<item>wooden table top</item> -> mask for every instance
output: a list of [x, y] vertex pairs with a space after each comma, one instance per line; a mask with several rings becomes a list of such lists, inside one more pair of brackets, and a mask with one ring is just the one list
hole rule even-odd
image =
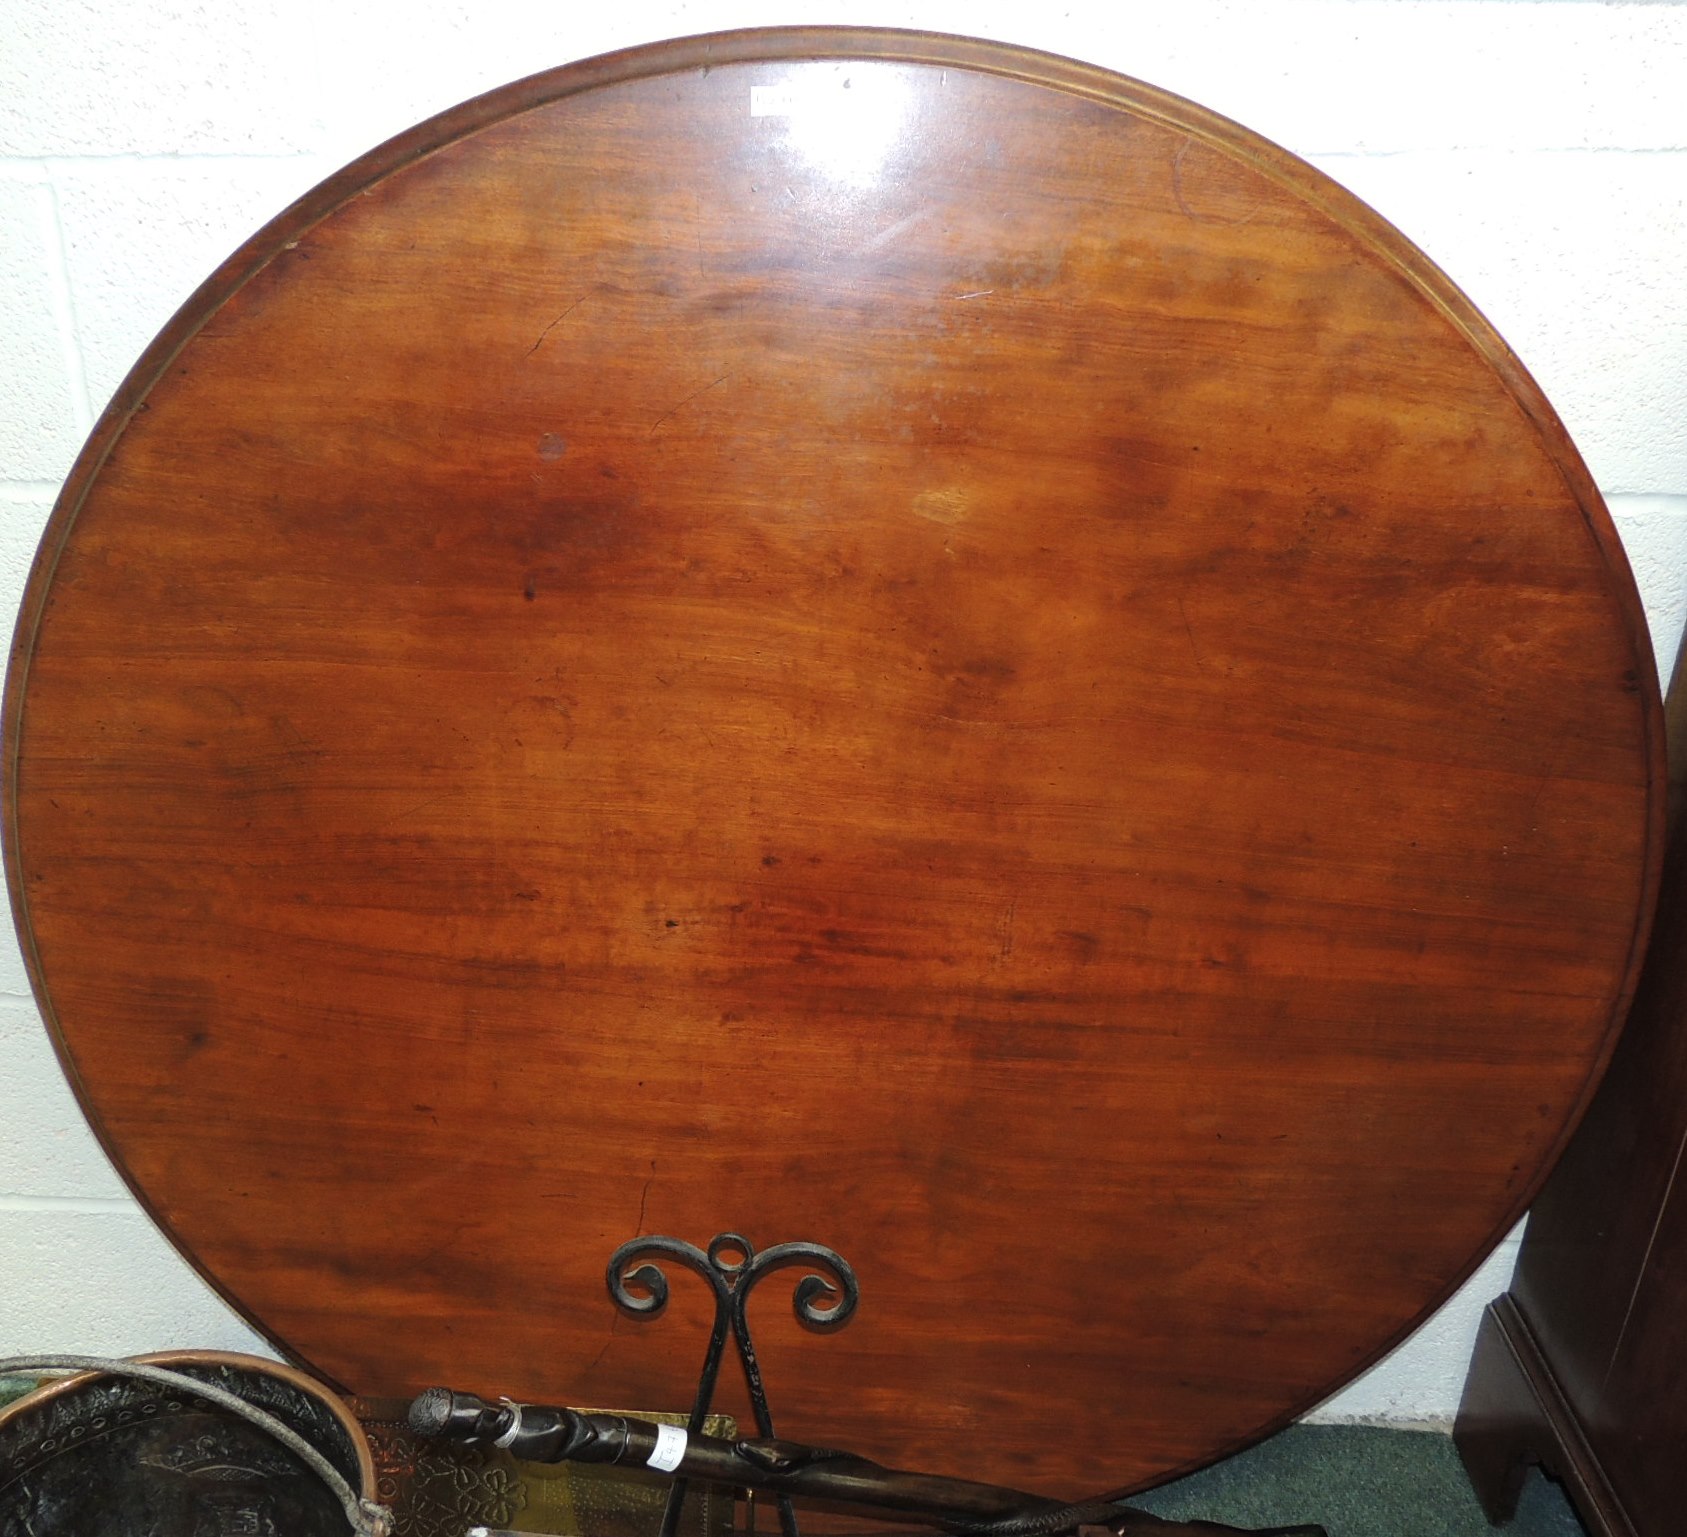
[[772, 1281], [753, 1309], [780, 1431], [899, 1463], [1076, 1495], [1148, 1482], [1270, 1429], [1342, 1384], [1440, 1302], [1520, 1212], [1589, 1093], [1625, 1004], [1654, 894], [1660, 778], [1656, 686], [1637, 598], [1606, 512], [1551, 408], [1481, 317], [1405, 238], [1305, 164], [1196, 106], [1096, 69], [996, 45], [897, 33], [793, 31], [688, 40], [563, 68], [456, 109], [367, 156], [277, 219], [212, 278], [146, 354], [96, 431], [55, 511], [18, 631], [7, 697], [6, 861], [35, 985], [92, 1124], [173, 1241], [268, 1335], [347, 1390], [390, 1395], [432, 1383], [569, 1402], [684, 1407], [703, 1347], [704, 1289], [681, 1272], [663, 1319], [619, 1317], [604, 1290], [608, 1255], [635, 1233], [818, 1240], [855, 1266], [861, 1307], [835, 1334], [804, 1336]]

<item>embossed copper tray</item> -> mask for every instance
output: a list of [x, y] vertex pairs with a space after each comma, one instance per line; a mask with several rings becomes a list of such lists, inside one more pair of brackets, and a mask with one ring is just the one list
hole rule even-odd
[[898, 1463], [1074, 1494], [1142, 1483], [1245, 1442], [1337, 1388], [1442, 1300], [1521, 1210], [1581, 1109], [1621, 1017], [1653, 897], [1658, 803], [1657, 693], [1638, 603], [1607, 515], [1550, 406], [1480, 316], [1405, 238], [1305, 164], [1201, 108], [1100, 70], [996, 45], [894, 33], [790, 31], [678, 42], [542, 74], [421, 125], [312, 192], [229, 260], [140, 361], [84, 453], [52, 521], [20, 624], [7, 697], [7, 868], [37, 991], [93, 1125], [175, 1243], [264, 1331], [351, 1391], [397, 1395], [434, 1381], [527, 1397], [685, 1406], [707, 1303], [678, 1276], [669, 1318], [620, 1320], [603, 1289], [608, 1254], [636, 1232], [830, 1244], [861, 1277], [860, 1311], [836, 1336], [808, 1339], [771, 1295], [756, 1324], [781, 1430]]
[[[348, 1520], [336, 1497], [305, 1462], [253, 1425], [185, 1391], [123, 1377], [89, 1373], [53, 1382], [0, 1410], [0, 1531], [30, 1537], [212, 1537], [286, 1533], [286, 1537], [344, 1537]], [[345, 1408], [305, 1375], [261, 1358], [218, 1352], [169, 1352], [140, 1359], [232, 1392], [282, 1422], [324, 1455], [354, 1489], [373, 1494], [374, 1472], [364, 1434]]]

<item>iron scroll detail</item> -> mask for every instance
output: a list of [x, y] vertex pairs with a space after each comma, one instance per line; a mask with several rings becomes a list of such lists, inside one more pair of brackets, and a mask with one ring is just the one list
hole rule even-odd
[[[669, 1280], [659, 1260], [677, 1261], [709, 1282], [715, 1301], [714, 1320], [688, 1424], [688, 1433], [700, 1433], [712, 1402], [727, 1336], [731, 1334], [742, 1365], [759, 1436], [772, 1437], [775, 1433], [764, 1384], [747, 1317], [748, 1296], [761, 1279], [778, 1270], [809, 1267], [793, 1288], [792, 1307], [798, 1322], [815, 1331], [829, 1331], [845, 1325], [859, 1303], [859, 1285], [852, 1268], [838, 1253], [820, 1244], [803, 1241], [780, 1243], [759, 1252], [741, 1233], [724, 1232], [713, 1237], [705, 1251], [686, 1241], [664, 1236], [637, 1237], [618, 1247], [607, 1266], [607, 1286], [615, 1305], [634, 1317], [652, 1318], [663, 1312], [669, 1297]], [[676, 1480], [670, 1490], [659, 1537], [674, 1537], [686, 1492], [685, 1480]], [[786, 1497], [776, 1499], [783, 1537], [800, 1537], [794, 1508]]]

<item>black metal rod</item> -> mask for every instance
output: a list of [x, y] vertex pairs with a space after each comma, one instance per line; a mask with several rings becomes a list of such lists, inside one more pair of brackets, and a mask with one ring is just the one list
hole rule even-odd
[[[653, 1469], [669, 1475], [922, 1520], [957, 1533], [976, 1533], [995, 1526], [1048, 1518], [1050, 1532], [1067, 1531], [1081, 1523], [1110, 1526], [1116, 1533], [1153, 1533], [1157, 1537], [1200, 1537], [1242, 1530], [1213, 1524], [1173, 1522], [1108, 1501], [1080, 1508], [1022, 1491], [974, 1481], [889, 1468], [859, 1456], [777, 1439], [734, 1440], [689, 1432], [634, 1417], [541, 1406], [495, 1406], [469, 1395], [434, 1388], [413, 1403], [409, 1422], [418, 1435], [446, 1437], [466, 1444], [505, 1446], [518, 1458], [539, 1462], [574, 1461]], [[1319, 1527], [1273, 1528], [1278, 1533], [1319, 1534]]]
[[[734, 1440], [703, 1435], [689, 1437], [674, 1474], [722, 1484], [764, 1490], [778, 1495], [834, 1502], [924, 1518], [949, 1527], [969, 1527], [1061, 1508], [1060, 1502], [989, 1484], [887, 1468], [862, 1457], [772, 1439]], [[647, 1466], [656, 1453], [661, 1427], [647, 1421], [587, 1415], [588, 1420], [619, 1419], [618, 1424], [593, 1428], [604, 1454], [588, 1458], [626, 1466]]]

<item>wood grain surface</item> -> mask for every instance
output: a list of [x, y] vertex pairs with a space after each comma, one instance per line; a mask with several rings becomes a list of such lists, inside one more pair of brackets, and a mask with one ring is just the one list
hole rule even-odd
[[1337, 1388], [1447, 1294], [1522, 1209], [1591, 1089], [1626, 1001], [1653, 894], [1661, 789], [1655, 676], [1634, 591], [1606, 513], [1550, 407], [1470, 305], [1400, 235], [1306, 165], [1202, 109], [1102, 71], [1000, 46], [893, 33], [796, 31], [689, 40], [562, 69], [470, 103], [371, 154], [281, 216], [210, 280], [139, 364], [85, 451], [52, 521], [19, 627], [7, 694], [7, 869], [38, 992], [92, 1123], [172, 1239], [269, 1335], [348, 1390], [389, 1395], [432, 1383], [562, 1401], [683, 1407], [703, 1348], [703, 1288], [680, 1272], [662, 1320], [617, 1318], [602, 1280], [610, 1251], [637, 1232], [829, 1243], [861, 1276], [860, 1312], [835, 1336], [807, 1337], [770, 1281], [753, 1309], [781, 1431], [895, 1463], [1073, 1494], [1140, 1484], [1238, 1445]]

